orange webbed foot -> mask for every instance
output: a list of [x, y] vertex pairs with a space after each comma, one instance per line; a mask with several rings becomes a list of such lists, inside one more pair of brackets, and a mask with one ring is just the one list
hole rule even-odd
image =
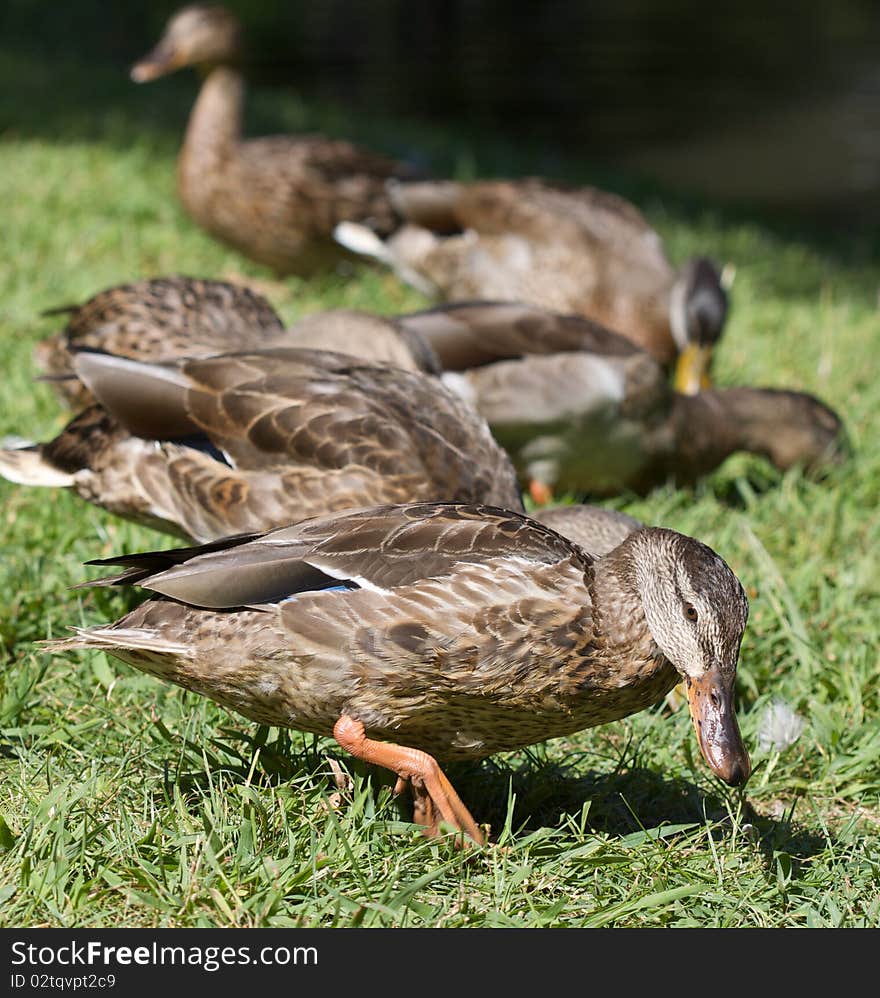
[[536, 479], [532, 479], [529, 483], [528, 491], [531, 498], [536, 505], [543, 506], [550, 504], [553, 500], [553, 492], [551, 487], [544, 483]]
[[428, 837], [440, 836], [439, 822], [443, 821], [467, 836], [479, 845], [484, 844], [484, 837], [470, 813], [433, 757], [418, 749], [373, 740], [366, 737], [363, 723], [347, 715], [342, 715], [334, 726], [333, 736], [341, 747], [355, 757], [391, 770], [398, 775], [394, 793], [399, 793], [408, 781], [413, 789], [415, 822], [421, 825]]

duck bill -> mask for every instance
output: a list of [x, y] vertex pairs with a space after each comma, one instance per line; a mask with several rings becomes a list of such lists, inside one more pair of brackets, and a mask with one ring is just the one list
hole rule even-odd
[[694, 395], [711, 386], [711, 376], [712, 346], [690, 343], [680, 353], [677, 360], [674, 379], [675, 390], [683, 394]]
[[750, 759], [739, 730], [733, 703], [733, 683], [724, 681], [715, 670], [710, 670], [697, 679], [687, 677], [686, 686], [689, 709], [702, 755], [712, 771], [728, 785], [740, 786], [746, 783], [751, 771]]
[[158, 45], [131, 68], [130, 75], [131, 80], [138, 83], [149, 82], [175, 71], [182, 66], [183, 62], [172, 46], [160, 41]]

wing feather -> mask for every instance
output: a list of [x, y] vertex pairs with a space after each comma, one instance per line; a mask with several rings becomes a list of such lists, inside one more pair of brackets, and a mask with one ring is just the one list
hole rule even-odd
[[92, 585], [134, 584], [190, 605], [223, 609], [279, 601], [297, 593], [322, 590], [344, 582], [382, 592], [429, 579], [449, 578], [464, 564], [479, 564], [497, 559], [531, 566], [550, 565], [569, 560], [586, 574], [594, 560], [574, 544], [551, 529], [515, 511], [469, 504], [419, 503], [351, 510], [270, 531], [254, 538], [239, 537], [199, 547], [153, 552], [95, 563], [124, 565], [127, 571], [118, 576], [96, 580]]

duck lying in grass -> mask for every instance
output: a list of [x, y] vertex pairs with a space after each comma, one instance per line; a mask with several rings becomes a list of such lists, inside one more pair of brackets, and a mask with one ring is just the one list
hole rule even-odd
[[667, 369], [676, 364], [676, 388], [689, 394], [708, 386], [712, 350], [722, 334], [728, 312], [728, 296], [715, 265], [706, 257], [694, 257], [678, 269], [670, 262], [661, 239], [635, 206], [619, 196], [590, 187], [566, 187], [536, 177], [518, 180], [432, 181], [389, 184], [393, 204], [403, 220], [402, 226], [383, 239], [369, 228], [347, 220], [336, 227], [337, 238], [348, 248], [389, 265], [402, 278], [434, 298], [448, 301], [517, 300], [559, 312], [577, 314], [604, 324], [643, 348]]
[[745, 387], [713, 388], [691, 396], [672, 390], [661, 366], [646, 352], [597, 323], [515, 302], [470, 302], [450, 305], [398, 318], [433, 348], [449, 382], [471, 400], [510, 455], [537, 502], [548, 502], [554, 491], [606, 496], [626, 490], [642, 494], [669, 481], [686, 486], [715, 469], [732, 453], [745, 452], [763, 456], [781, 471], [798, 465], [817, 473], [840, 461], [848, 448], [843, 422], [829, 406], [808, 393], [772, 388]]
[[377, 363], [438, 375], [476, 407], [511, 454], [536, 501], [548, 502], [556, 490], [603, 496], [626, 490], [642, 493], [668, 481], [688, 485], [714, 469], [737, 450], [762, 455], [782, 471], [798, 464], [813, 472], [839, 461], [847, 449], [844, 426], [832, 408], [806, 392], [748, 387], [707, 390], [691, 398], [670, 389], [664, 369], [648, 353], [598, 322], [518, 302], [482, 301], [455, 303], [389, 317], [353, 310], [329, 310], [306, 315], [287, 329], [267, 301], [235, 285], [174, 276], [105, 289], [73, 312], [67, 328], [37, 348], [61, 392], [82, 404], [95, 399], [73, 371], [73, 354], [85, 348], [151, 362], [245, 350], [294, 347], [334, 350]]
[[34, 353], [37, 367], [67, 405], [78, 411], [96, 400], [74, 371], [74, 354], [84, 350], [97, 351], [147, 362], [158, 362], [275, 347], [296, 347], [332, 350], [356, 355], [370, 361], [438, 374], [441, 367], [431, 348], [414, 330], [391, 319], [365, 312], [345, 309], [323, 311], [305, 316], [288, 328], [273, 307], [261, 294], [237, 283], [178, 275], [171, 275], [112, 286], [99, 291], [82, 303], [47, 310], [44, 315], [68, 314], [66, 327], [39, 343]]
[[734, 686], [739, 649], [748, 614], [747, 597], [733, 572], [713, 550], [694, 539], [664, 528], [635, 528], [611, 551], [598, 558], [555, 530], [517, 511], [486, 506], [431, 502], [350, 510], [250, 537], [237, 537], [200, 547], [130, 555], [91, 563], [123, 566], [124, 572], [88, 585], [136, 585], [153, 596], [112, 625], [77, 629], [75, 637], [47, 644], [54, 653], [83, 648], [101, 649], [143, 671], [199, 693], [259, 723], [330, 735], [352, 756], [390, 769], [413, 789], [415, 821], [435, 836], [442, 821], [479, 844], [484, 835], [437, 762], [482, 758], [625, 717], [655, 704], [683, 678], [700, 751], [713, 772], [733, 787], [743, 785], [750, 773], [749, 755], [741, 739], [734, 710]]
[[341, 509], [379, 503], [435, 499], [495, 503], [521, 510], [521, 497], [513, 465], [475, 409], [435, 378], [385, 365], [369, 365], [347, 355], [312, 350], [280, 349], [148, 364], [105, 354], [84, 352], [74, 355], [75, 372], [99, 401], [76, 416], [58, 437], [48, 443], [0, 451], [0, 475], [20, 484], [63, 487], [112, 512], [194, 541], [208, 541], [234, 533], [260, 530]]

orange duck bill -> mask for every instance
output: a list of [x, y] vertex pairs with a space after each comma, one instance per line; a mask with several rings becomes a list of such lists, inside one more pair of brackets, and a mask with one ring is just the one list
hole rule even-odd
[[733, 680], [723, 678], [715, 669], [710, 669], [697, 679], [686, 677], [686, 687], [689, 709], [702, 755], [712, 771], [730, 786], [743, 786], [751, 774], [750, 758], [741, 736], [734, 708], [733, 695]]
[[161, 40], [158, 45], [132, 67], [130, 71], [130, 78], [137, 83], [149, 82], [175, 71], [183, 66], [185, 62], [172, 44]]

